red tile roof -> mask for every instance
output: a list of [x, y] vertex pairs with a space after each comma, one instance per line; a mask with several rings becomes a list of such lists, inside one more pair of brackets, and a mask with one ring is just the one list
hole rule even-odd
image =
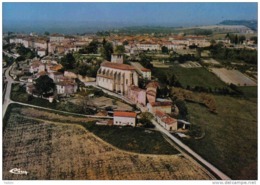
[[123, 64], [113, 63], [106, 61], [107, 62], [103, 62], [101, 65], [101, 66], [111, 68], [123, 70], [135, 70], [134, 67], [130, 66], [131, 65]]
[[142, 68], [141, 71], [148, 72], [152, 71], [150, 69]]
[[161, 118], [162, 117], [166, 116], [166, 114], [158, 110], [156, 110], [155, 114], [156, 116]]
[[151, 104], [153, 107], [158, 106], [171, 106], [172, 104], [172, 102], [152, 102]]
[[167, 117], [162, 119], [163, 122], [169, 125], [173, 124], [173, 123], [177, 122], [177, 120], [171, 117], [167, 116]]
[[134, 112], [114, 112], [114, 116], [121, 117], [134, 117], [135, 118], [137, 114]]
[[151, 82], [147, 84], [146, 88], [152, 87], [157, 88], [159, 87], [159, 83], [154, 81], [155, 82]]

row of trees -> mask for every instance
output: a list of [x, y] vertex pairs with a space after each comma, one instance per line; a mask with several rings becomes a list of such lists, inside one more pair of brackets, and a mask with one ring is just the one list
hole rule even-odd
[[89, 59], [88, 63], [80, 61], [76, 61], [76, 60], [72, 53], [68, 53], [63, 57], [61, 58], [60, 63], [63, 67], [63, 69], [59, 71], [62, 72], [67, 71], [71, 71], [77, 74], [79, 74], [83, 76], [95, 77], [98, 69], [99, 68], [99, 64], [98, 61], [95, 65], [91, 65], [89, 64], [93, 62], [91, 61], [93, 60]]
[[222, 43], [218, 43], [218, 44], [210, 46], [210, 48], [209, 48], [213, 57], [213, 58], [217, 59], [226, 60], [241, 60], [249, 64], [252, 64], [257, 65], [257, 52], [256, 50], [240, 49], [231, 49], [223, 47], [223, 45]]
[[242, 44], [246, 39], [247, 38], [243, 35], [239, 35], [235, 34], [237, 35], [233, 34], [227, 33], [228, 34], [224, 37], [231, 40], [229, 41], [234, 44]]

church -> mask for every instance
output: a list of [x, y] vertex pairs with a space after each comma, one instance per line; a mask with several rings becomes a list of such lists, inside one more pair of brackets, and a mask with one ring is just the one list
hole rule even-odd
[[138, 86], [138, 75], [134, 67], [131, 66], [126, 64], [123, 64], [123, 56], [121, 55], [113, 54], [111, 58], [112, 58], [111, 62], [107, 61], [104, 61], [101, 65], [97, 73], [96, 82], [97, 85], [111, 91], [125, 95], [127, 94], [128, 90], [132, 85], [137, 86]]

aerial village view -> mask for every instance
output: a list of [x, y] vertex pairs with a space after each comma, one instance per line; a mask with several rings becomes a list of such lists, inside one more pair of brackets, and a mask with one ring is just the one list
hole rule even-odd
[[257, 3], [30, 3], [13, 3], [5, 2], [1, 4], [3, 9], [2, 56], [2, 112], [3, 116], [2, 133], [2, 180], [257, 180]]

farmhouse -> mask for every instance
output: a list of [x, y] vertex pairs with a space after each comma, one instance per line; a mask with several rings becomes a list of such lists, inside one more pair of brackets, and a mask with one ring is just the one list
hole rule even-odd
[[152, 102], [147, 104], [148, 111], [154, 114], [155, 114], [156, 111], [160, 110], [161, 112], [168, 113], [170, 114], [171, 112], [172, 102]]
[[171, 131], [176, 131], [178, 129], [178, 125], [177, 120], [162, 112], [158, 110], [155, 113], [155, 117], [159, 124], [163, 126], [166, 130]]
[[137, 114], [134, 112], [114, 112], [114, 118], [113, 125], [125, 126], [129, 125], [134, 127], [136, 124], [136, 118]]
[[132, 85], [138, 86], [138, 76], [135, 70], [132, 66], [125, 64], [112, 63], [107, 61], [106, 61], [102, 63], [100, 68], [97, 73], [97, 77], [96, 84], [99, 86], [114, 92], [120, 93], [124, 95], [127, 94], [129, 87]]

